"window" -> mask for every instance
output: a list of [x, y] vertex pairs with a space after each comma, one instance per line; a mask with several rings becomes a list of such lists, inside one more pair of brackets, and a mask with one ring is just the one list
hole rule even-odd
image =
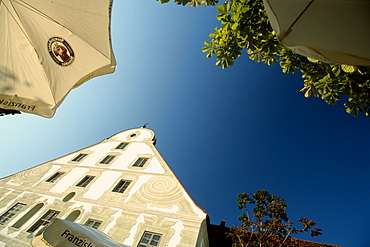
[[12, 227], [18, 229], [25, 223], [35, 214], [45, 205], [43, 203], [39, 203], [30, 210], [19, 219], [16, 223], [12, 225]]
[[58, 211], [52, 210], [48, 210], [33, 226], [26, 231], [31, 233], [35, 231], [41, 227], [41, 226], [45, 226], [49, 224], [60, 212]]
[[81, 213], [81, 212], [82, 211], [76, 210], [72, 212], [66, 217], [65, 221], [66, 220], [73, 222], [76, 220]]
[[102, 221], [100, 221], [92, 219], [88, 219], [88, 220], [85, 224], [85, 225], [93, 228], [98, 229], [99, 226], [101, 225]]
[[131, 182], [131, 181], [124, 180], [120, 180], [120, 182], [116, 185], [112, 191], [114, 192], [123, 193], [127, 188]]
[[125, 142], [121, 142], [115, 149], [125, 149], [128, 145], [129, 144]]
[[87, 155], [88, 154], [81, 154], [77, 155], [74, 159], [73, 157], [72, 161], [77, 162], [79, 162], [84, 159]]
[[108, 164], [117, 156], [110, 155], [106, 155], [108, 156], [104, 157], [104, 159], [100, 161], [100, 164]]
[[50, 182], [53, 183], [57, 181], [57, 179], [58, 179], [65, 173], [63, 172], [56, 172], [56, 173], [47, 179], [46, 182]]
[[139, 243], [138, 247], [153, 247], [158, 246], [161, 236], [162, 235], [150, 232], [144, 232], [144, 233]]
[[133, 165], [135, 167], [143, 167], [148, 160], [148, 158], [139, 157], [135, 162]]
[[95, 177], [96, 176], [90, 176], [88, 175], [84, 177], [81, 181], [76, 184], [76, 186], [82, 187], [86, 187]]
[[18, 203], [16, 204], [3, 214], [0, 217], [0, 224], [4, 224], [17, 214], [20, 210], [26, 206], [26, 204]]
[[71, 200], [75, 195], [77, 193], [73, 192], [71, 192], [65, 196], [62, 200], [63, 202], [67, 202]]

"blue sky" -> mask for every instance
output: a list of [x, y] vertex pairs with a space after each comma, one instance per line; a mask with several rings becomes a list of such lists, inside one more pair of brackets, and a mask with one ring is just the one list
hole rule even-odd
[[236, 195], [243, 192], [252, 193], [262, 188], [287, 200], [289, 218], [294, 221], [302, 217], [314, 219], [323, 230], [324, 235], [316, 238], [302, 235], [304, 239], [344, 246], [361, 247], [368, 243], [369, 195], [369, 160], [370, 120], [362, 116], [355, 118], [345, 112], [341, 102], [333, 107], [316, 98], [305, 99], [299, 91], [302, 87], [302, 79], [300, 75], [283, 74], [278, 66], [269, 66], [250, 61], [245, 53], [237, 60], [234, 66], [224, 70], [214, 65], [215, 59], [207, 59], [201, 51], [204, 40], [209, 40], [208, 35], [219, 24], [215, 17], [215, 7], [193, 8], [177, 6], [172, 3], [163, 5], [153, 0], [116, 0], [113, 7], [112, 24], [112, 37], [114, 50], [118, 64], [114, 74], [94, 78], [71, 92], [52, 119], [27, 114], [1, 117], [1, 140], [2, 166], [0, 177], [9, 175], [96, 143], [121, 131], [149, 123], [148, 127], [154, 131], [158, 140], [157, 148], [197, 204], [209, 214], [213, 225], [225, 219], [227, 226], [239, 224], [237, 218], [242, 212], [236, 208]]

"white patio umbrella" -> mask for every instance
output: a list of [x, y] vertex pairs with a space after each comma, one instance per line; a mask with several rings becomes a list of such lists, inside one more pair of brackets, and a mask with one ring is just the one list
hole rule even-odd
[[57, 109], [71, 89], [75, 88], [91, 78], [105, 74], [114, 72], [116, 63], [112, 50], [110, 35], [110, 20], [112, 0], [65, 0], [61, 1], [51, 0], [0, 0], [0, 109], [17, 110], [47, 117], [52, 117]]
[[45, 228], [45, 230], [39, 235], [31, 239], [31, 246], [36, 247], [74, 247], [78, 246], [85, 247], [130, 247], [124, 244], [120, 244], [104, 233], [98, 230], [91, 227], [79, 224], [69, 221], [55, 218], [51, 224]]
[[370, 0], [263, 0], [271, 25], [276, 33], [277, 37], [281, 43], [299, 54], [328, 63], [337, 63], [361, 66], [370, 66]]

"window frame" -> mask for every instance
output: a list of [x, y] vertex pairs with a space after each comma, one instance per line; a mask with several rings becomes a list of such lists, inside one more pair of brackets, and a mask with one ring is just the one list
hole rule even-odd
[[54, 174], [49, 177], [49, 178], [45, 180], [45, 182], [54, 183], [60, 179], [65, 173], [66, 172], [55, 172]]
[[112, 163], [114, 161], [117, 156], [115, 155], [109, 155], [111, 154], [107, 155], [101, 160], [99, 162], [100, 165], [108, 165]]
[[88, 155], [89, 154], [84, 153], [80, 153], [72, 159], [71, 162], [75, 162], [78, 163], [85, 159]]
[[[137, 246], [138, 247], [158, 247], [161, 239], [163, 235], [158, 233], [148, 231], [144, 231]], [[152, 244], [153, 240], [153, 237], [157, 236], [160, 238], [153, 241], [156, 241], [156, 245], [154, 245]], [[148, 234], [150, 234], [151, 235], [149, 239], [145, 236]], [[149, 241], [147, 243], [143, 242], [145, 239]]]
[[85, 188], [86, 187], [93, 181], [96, 176], [88, 175], [84, 176], [76, 185], [76, 186]]
[[60, 212], [60, 211], [49, 209], [46, 213], [35, 222], [27, 231], [27, 232], [32, 233], [39, 229], [42, 226], [46, 226], [51, 223], [54, 218], [61, 213]]
[[130, 185], [132, 181], [123, 179], [120, 179], [116, 184], [112, 190], [112, 192], [120, 193], [123, 194], [127, 189]]
[[45, 203], [37, 203], [39, 204], [35, 205], [30, 209], [19, 219], [12, 225], [13, 228], [18, 229], [19, 229], [29, 220], [37, 213], [43, 208], [44, 204]]
[[113, 149], [118, 150], [122, 150], [126, 149], [129, 144], [128, 142], [122, 142], [120, 143]]
[[[24, 203], [17, 203], [15, 204], [5, 212], [1, 215], [0, 216], [0, 225], [4, 225], [5, 224], [15, 216], [24, 208], [28, 205]], [[20, 208], [18, 207], [21, 206]]]
[[[98, 220], [90, 218], [85, 222], [85, 224], [83, 225], [91, 227], [95, 229], [98, 229], [103, 222], [103, 221]], [[95, 228], [95, 224], [97, 224], [98, 222], [98, 226], [96, 227]], [[89, 222], [93, 222], [92, 224], [88, 224]]]
[[149, 158], [147, 157], [138, 157], [132, 165], [132, 167], [141, 168], [142, 168], [146, 165], [149, 160]]

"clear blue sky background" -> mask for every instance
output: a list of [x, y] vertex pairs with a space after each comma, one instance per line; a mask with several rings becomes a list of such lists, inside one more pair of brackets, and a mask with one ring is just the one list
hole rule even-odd
[[231, 68], [224, 70], [214, 65], [215, 59], [206, 59], [201, 50], [204, 42], [215, 27], [219, 26], [214, 7], [188, 8], [170, 3], [163, 5], [153, 0], [116, 0], [113, 7], [112, 24], [112, 40], [118, 64], [116, 73], [93, 79], [71, 92], [52, 119], [27, 114], [1, 117], [1, 137], [0, 142], [2, 161], [0, 177], [9, 175], [96, 143], [121, 131], [149, 123], [148, 128], [154, 130], [158, 139], [157, 148], [197, 204], [210, 214], [211, 223], [216, 224], [225, 219], [228, 226], [239, 224], [237, 218], [242, 212], [236, 208], [236, 195], [243, 192], [253, 193], [262, 188], [286, 199], [288, 206], [288, 216], [295, 221], [302, 217], [314, 219], [323, 230], [324, 235], [316, 238], [301, 235], [305, 239], [344, 246], [359, 247], [367, 246], [370, 240], [368, 226], [369, 214], [369, 160], [370, 120], [364, 117], [355, 118], [345, 112], [341, 102], [333, 107], [316, 98], [305, 99], [299, 91], [302, 87], [302, 78], [298, 75], [283, 74], [278, 66], [269, 66], [250, 61], [245, 53]]

